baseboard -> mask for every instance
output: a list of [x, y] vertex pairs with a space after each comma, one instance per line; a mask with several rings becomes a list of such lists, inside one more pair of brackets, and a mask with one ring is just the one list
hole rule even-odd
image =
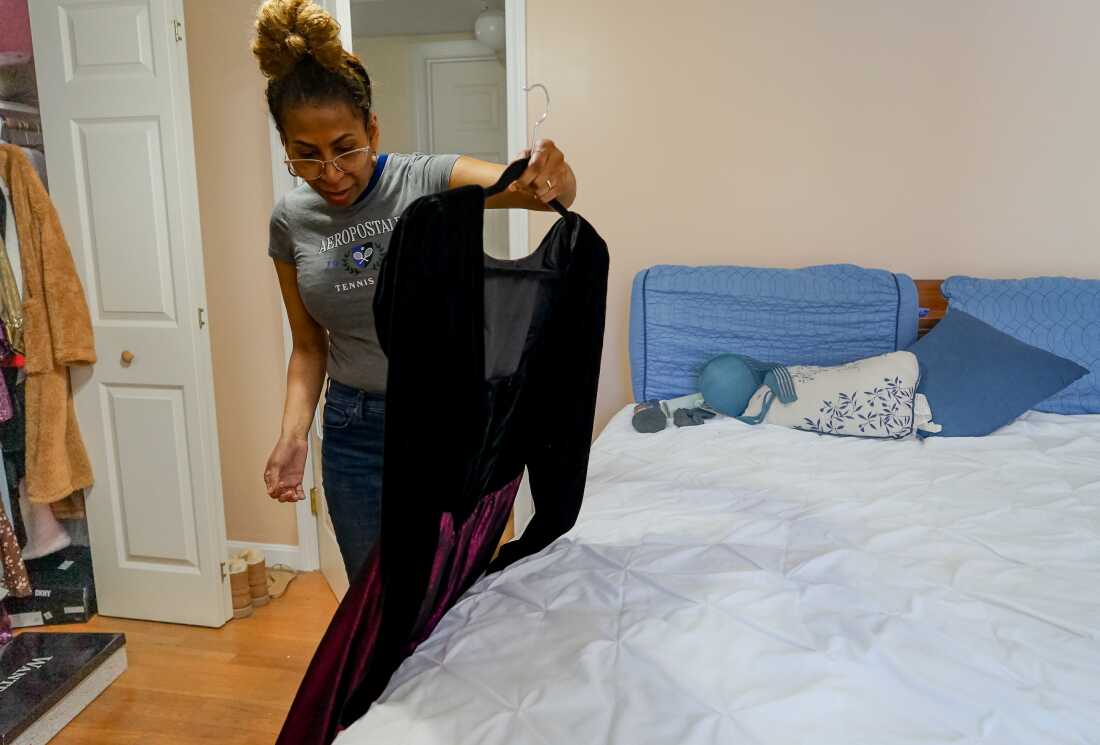
[[227, 541], [228, 552], [231, 555], [249, 548], [258, 549], [264, 552], [267, 566], [282, 564], [297, 570], [308, 570], [302, 560], [302, 553], [299, 546], [284, 544], [275, 544], [253, 543], [238, 541]]

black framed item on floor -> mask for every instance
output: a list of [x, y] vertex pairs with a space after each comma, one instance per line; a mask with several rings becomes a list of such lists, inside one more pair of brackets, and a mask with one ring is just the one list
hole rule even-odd
[[127, 667], [125, 636], [120, 634], [80, 633], [23, 633], [0, 649], [0, 745], [27, 745], [47, 742], [114, 681]]

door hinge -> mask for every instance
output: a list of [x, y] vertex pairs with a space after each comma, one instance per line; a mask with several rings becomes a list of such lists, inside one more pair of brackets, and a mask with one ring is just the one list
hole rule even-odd
[[201, 330], [205, 327], [206, 323], [205, 314], [205, 309], [202, 307], [197, 308], [199, 329]]
[[222, 561], [220, 565], [221, 578], [224, 583], [228, 576], [228, 562]]
[[172, 23], [173, 27], [174, 35], [176, 42], [183, 42], [183, 35], [182, 33], [183, 25], [181, 21], [177, 19], [173, 19]]
[[309, 494], [310, 506], [311, 514], [315, 516], [318, 514], [319, 492], [316, 487], [311, 487]]

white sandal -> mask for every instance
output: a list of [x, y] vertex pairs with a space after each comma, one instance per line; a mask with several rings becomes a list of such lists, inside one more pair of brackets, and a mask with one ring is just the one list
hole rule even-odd
[[268, 567], [267, 576], [268, 593], [272, 599], [277, 599], [285, 593], [290, 583], [298, 574], [295, 570], [283, 564], [279, 564]]

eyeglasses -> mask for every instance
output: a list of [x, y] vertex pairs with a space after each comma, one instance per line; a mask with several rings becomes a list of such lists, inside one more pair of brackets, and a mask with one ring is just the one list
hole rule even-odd
[[310, 181], [317, 180], [323, 176], [326, 165], [331, 164], [338, 172], [343, 173], [356, 171], [365, 166], [370, 153], [370, 147], [363, 147], [346, 152], [330, 160], [308, 159], [288, 159], [284, 161], [291, 175]]

